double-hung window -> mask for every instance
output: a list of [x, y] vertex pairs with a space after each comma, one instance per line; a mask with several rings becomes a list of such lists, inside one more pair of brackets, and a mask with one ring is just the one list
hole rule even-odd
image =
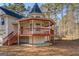
[[3, 17], [1, 17], [1, 19], [0, 24], [3, 25], [5, 24], [5, 21]]

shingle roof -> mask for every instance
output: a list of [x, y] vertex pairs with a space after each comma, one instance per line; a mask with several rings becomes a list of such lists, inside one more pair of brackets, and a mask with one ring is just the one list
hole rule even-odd
[[2, 10], [8, 15], [18, 18], [22, 18], [24, 17], [12, 11], [2, 7], [0, 7], [1, 11]]
[[30, 13], [42, 13], [37, 3], [36, 2], [32, 9]]

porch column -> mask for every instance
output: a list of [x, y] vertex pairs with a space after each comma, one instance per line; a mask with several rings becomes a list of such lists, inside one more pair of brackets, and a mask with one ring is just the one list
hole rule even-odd
[[18, 46], [19, 44], [19, 38], [20, 32], [19, 34], [20, 30], [20, 23], [18, 21]]
[[49, 24], [49, 37], [48, 35], [49, 45], [50, 45], [51, 38], [50, 37], [50, 20], [48, 26]]
[[34, 25], [33, 24], [33, 19], [32, 22], [32, 35], [34, 30], [33, 29]]
[[53, 38], [53, 42], [55, 45], [55, 35], [57, 35], [57, 33], [55, 31], [58, 29], [55, 29], [56, 28], [54, 24], [54, 30]]
[[[32, 35], [34, 30], [33, 20], [32, 21]], [[32, 46], [33, 44], [33, 34], [32, 36]]]
[[50, 33], [50, 21], [49, 23], [49, 35]]
[[[49, 37], [50, 35], [50, 20], [49, 22]], [[49, 40], [50, 40], [50, 39], [49, 38]]]

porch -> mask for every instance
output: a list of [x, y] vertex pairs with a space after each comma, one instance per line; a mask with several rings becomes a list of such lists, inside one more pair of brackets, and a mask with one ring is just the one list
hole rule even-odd
[[[55, 34], [53, 33], [51, 33], [51, 28], [54, 23], [52, 21], [45, 19], [47, 20], [43, 19], [29, 19], [25, 18], [27, 19], [22, 19], [22, 22], [21, 20], [19, 21], [18, 22], [18, 28], [17, 26], [18, 30], [17, 29], [18, 33], [18, 45], [19, 45], [21, 40], [22, 42], [23, 40], [24, 44], [26, 43], [30, 44], [34, 45], [32, 44], [37, 44], [41, 43], [41, 44], [46, 42], [49, 41], [51, 36]], [[20, 38], [22, 37], [25, 39]], [[29, 39], [26, 38], [27, 36], [28, 38]], [[53, 31], [54, 33], [54, 30]], [[26, 42], [25, 43], [25, 41], [26, 41]], [[28, 42], [27, 43], [27, 41], [28, 41]]]
[[37, 34], [43, 35], [41, 34], [45, 35], [49, 35], [50, 34], [50, 30], [53, 25], [54, 28], [53, 22], [49, 21], [51, 20], [38, 19], [27, 19], [27, 18], [21, 21], [18, 21], [18, 31], [19, 35], [23, 35], [23, 36], [27, 35], [25, 36], [30, 35], [36, 34], [39, 35]]
[[49, 41], [48, 43], [50, 37], [48, 36], [19, 36], [19, 40], [17, 41], [18, 45], [27, 45], [25, 46], [29, 45], [33, 45], [40, 46], [41, 45], [42, 46], [49, 45]]

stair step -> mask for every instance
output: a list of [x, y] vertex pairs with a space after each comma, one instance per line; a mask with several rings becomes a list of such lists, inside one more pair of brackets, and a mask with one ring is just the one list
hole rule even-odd
[[5, 45], [11, 45], [15, 43], [16, 43], [17, 35], [15, 32], [13, 32], [4, 39], [8, 39], [7, 40], [4, 44]]

